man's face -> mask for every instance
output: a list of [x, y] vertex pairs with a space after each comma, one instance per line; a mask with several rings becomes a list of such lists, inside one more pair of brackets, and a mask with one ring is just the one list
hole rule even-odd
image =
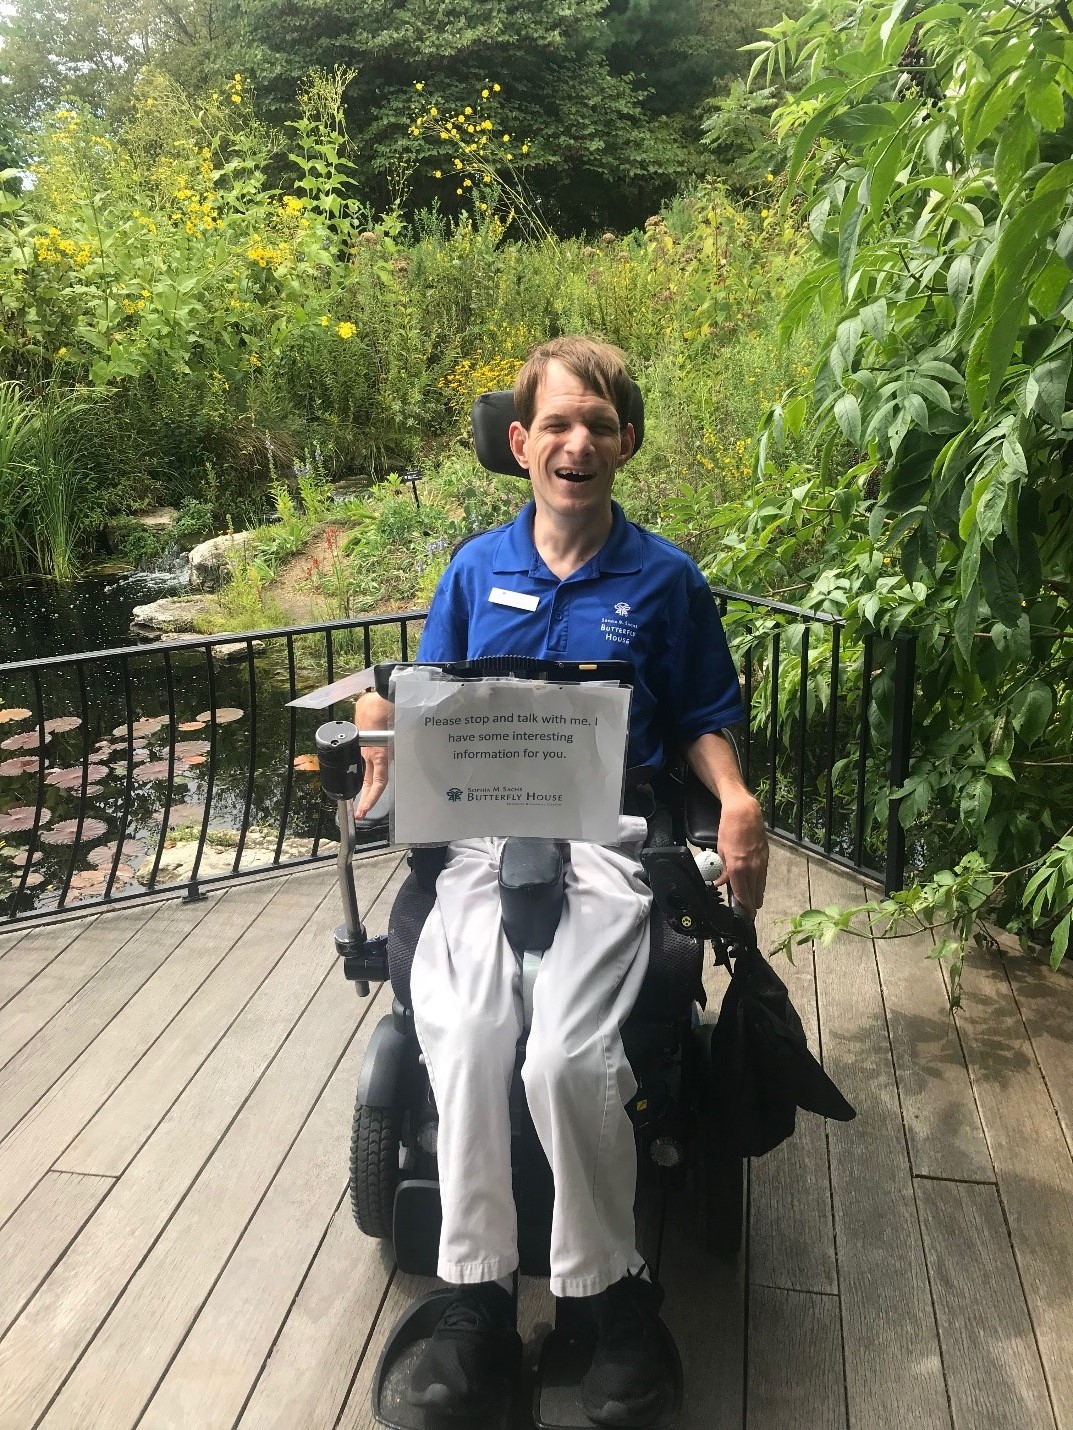
[[615, 473], [634, 451], [634, 429], [630, 423], [621, 429], [614, 405], [589, 389], [561, 363], [553, 360], [547, 365], [537, 392], [536, 409], [528, 431], [515, 421], [510, 428], [510, 444], [517, 462], [529, 472], [536, 505], [562, 518], [586, 520], [598, 512], [610, 511], [610, 495]]

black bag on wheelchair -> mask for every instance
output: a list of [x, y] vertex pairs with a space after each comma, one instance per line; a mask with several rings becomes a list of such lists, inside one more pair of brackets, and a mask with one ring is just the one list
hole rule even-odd
[[711, 1041], [711, 1093], [721, 1128], [730, 1145], [743, 1157], [765, 1155], [794, 1133], [798, 1107], [835, 1120], [850, 1121], [857, 1114], [808, 1048], [803, 1026], [785, 985], [754, 943], [740, 947]]

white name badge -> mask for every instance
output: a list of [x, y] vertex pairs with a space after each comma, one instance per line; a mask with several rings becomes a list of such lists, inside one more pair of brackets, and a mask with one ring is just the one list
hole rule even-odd
[[594, 684], [570, 685], [508, 679], [478, 682], [431, 679], [418, 671], [397, 673], [395, 684], [395, 803], [392, 832], [396, 844], [435, 844], [468, 837], [515, 835], [610, 843], [618, 837], [631, 691], [623, 686]]
[[489, 602], [531, 612], [537, 610], [539, 603], [539, 596], [532, 594], [517, 592], [506, 588], [492, 587], [489, 596]]

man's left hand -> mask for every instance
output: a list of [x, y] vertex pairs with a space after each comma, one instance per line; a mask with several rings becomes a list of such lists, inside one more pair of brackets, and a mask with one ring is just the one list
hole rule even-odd
[[768, 864], [768, 844], [762, 811], [758, 801], [743, 786], [740, 791], [723, 794], [717, 848], [724, 865], [724, 873], [718, 883], [730, 885], [735, 898], [747, 913], [753, 915], [763, 906]]

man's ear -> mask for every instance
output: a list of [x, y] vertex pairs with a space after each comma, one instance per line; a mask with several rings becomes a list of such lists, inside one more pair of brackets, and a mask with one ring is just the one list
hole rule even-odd
[[520, 466], [527, 469], [529, 465], [525, 452], [528, 434], [526, 430], [519, 421], [515, 420], [510, 425], [508, 432], [508, 439], [512, 454]]
[[621, 431], [620, 437], [621, 441], [620, 452], [617, 464], [620, 468], [634, 453], [636, 442], [636, 433], [632, 423], [627, 423]]

